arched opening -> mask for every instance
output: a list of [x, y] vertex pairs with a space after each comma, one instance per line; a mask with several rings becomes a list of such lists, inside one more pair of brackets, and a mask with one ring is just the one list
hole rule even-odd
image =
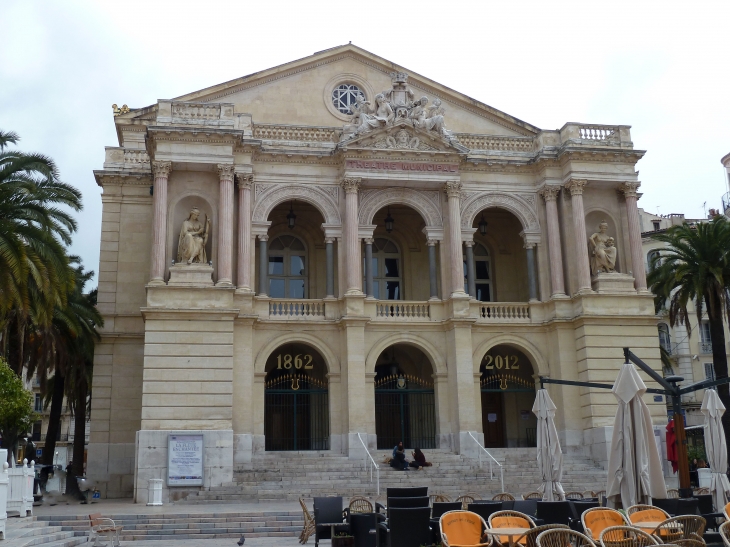
[[[476, 293], [475, 297], [477, 301], [488, 302], [493, 301], [493, 296], [494, 292], [492, 286], [493, 282], [492, 278], [491, 257], [487, 247], [481, 243], [475, 242], [473, 246], [473, 256], [475, 267], [475, 289]], [[464, 278], [464, 288], [465, 292], [469, 293], [468, 282], [468, 267], [466, 255], [464, 258], [463, 266]]]
[[406, 344], [396, 344], [384, 350], [378, 358], [375, 369], [375, 410], [377, 443], [378, 449], [391, 449], [401, 440], [407, 448], [436, 448], [436, 409], [432, 366], [427, 356], [417, 347]]
[[[389, 300], [402, 300], [402, 266], [400, 250], [396, 242], [389, 238], [378, 237], [373, 239], [371, 264], [373, 280], [373, 292], [372, 296], [376, 299]], [[363, 269], [364, 287], [367, 281], [365, 278], [366, 266]]]
[[531, 362], [523, 352], [511, 345], [501, 344], [490, 349], [484, 356], [480, 365], [480, 384], [484, 441], [486, 447], [523, 447], [536, 446], [536, 418], [531, 411], [535, 396], [535, 382], [533, 378], [534, 371]]
[[265, 450], [270, 451], [303, 450], [328, 450], [330, 446], [330, 429], [327, 367], [322, 355], [309, 345], [300, 343], [291, 343], [280, 346], [269, 357], [266, 362], [264, 427], [265, 437]]
[[283, 234], [270, 242], [268, 249], [269, 296], [273, 298], [307, 298], [308, 292], [307, 274], [308, 270], [307, 250], [305, 244], [300, 238], [287, 234]]

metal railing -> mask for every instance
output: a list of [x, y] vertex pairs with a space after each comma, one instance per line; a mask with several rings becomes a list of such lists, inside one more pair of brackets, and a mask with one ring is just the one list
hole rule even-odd
[[366, 444], [363, 440], [360, 433], [358, 432], [358, 438], [363, 446], [366, 454], [365, 463], [366, 466], [369, 466], [370, 470], [370, 481], [372, 484], [373, 476], [373, 467], [376, 473], [377, 489], [377, 496], [381, 495], [380, 494], [379, 483], [379, 467], [375, 461], [372, 457], [368, 449]]
[[712, 349], [712, 343], [710, 342], [701, 342], [700, 345], [700, 352], [703, 354], [710, 354], [713, 352]]
[[476, 438], [469, 430], [468, 434], [474, 441], [480, 449], [479, 453], [479, 462], [480, 468], [482, 463], [482, 451], [488, 456], [490, 475], [490, 480], [494, 480], [493, 463], [497, 465], [500, 472], [501, 492], [504, 492], [504, 482], [503, 467], [486, 449]]

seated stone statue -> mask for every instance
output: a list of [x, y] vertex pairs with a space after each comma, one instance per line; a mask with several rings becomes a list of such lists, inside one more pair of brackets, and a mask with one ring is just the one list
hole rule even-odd
[[194, 207], [190, 212], [188, 218], [183, 222], [179, 236], [177, 256], [177, 262], [189, 264], [198, 263], [206, 264], [207, 260], [205, 248], [207, 241], [210, 228], [210, 219], [206, 218], [205, 224], [201, 223], [198, 219], [200, 212], [198, 208]]
[[607, 232], [608, 224], [603, 220], [598, 227], [599, 231], [591, 235], [589, 239], [591, 273], [596, 276], [599, 273], [611, 273], [615, 272], [615, 267], [617, 252], [615, 245], [615, 241], [613, 237], [608, 236]]

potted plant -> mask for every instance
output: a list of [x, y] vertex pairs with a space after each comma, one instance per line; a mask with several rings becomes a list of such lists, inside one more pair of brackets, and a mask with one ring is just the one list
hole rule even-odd
[[354, 547], [355, 543], [354, 540], [355, 540], [354, 536], [344, 532], [340, 532], [335, 535], [332, 539], [332, 547]]

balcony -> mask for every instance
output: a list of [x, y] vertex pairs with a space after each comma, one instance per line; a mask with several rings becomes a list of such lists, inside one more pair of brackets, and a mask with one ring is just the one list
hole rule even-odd
[[389, 301], [377, 301], [375, 304], [375, 313], [373, 319], [377, 321], [432, 321], [430, 306], [430, 302], [414, 301], [403, 301], [397, 300]]
[[268, 303], [268, 318], [276, 320], [323, 320], [326, 318], [325, 311], [325, 301], [317, 299], [271, 299]]
[[477, 323], [531, 323], [530, 307], [528, 303], [508, 302], [496, 302], [494, 303], [479, 303], [472, 305], [471, 310], [473, 315], [476, 309]]
[[700, 353], [705, 354], [712, 354], [712, 343], [711, 341], [707, 342], [704, 341], [700, 342]]

